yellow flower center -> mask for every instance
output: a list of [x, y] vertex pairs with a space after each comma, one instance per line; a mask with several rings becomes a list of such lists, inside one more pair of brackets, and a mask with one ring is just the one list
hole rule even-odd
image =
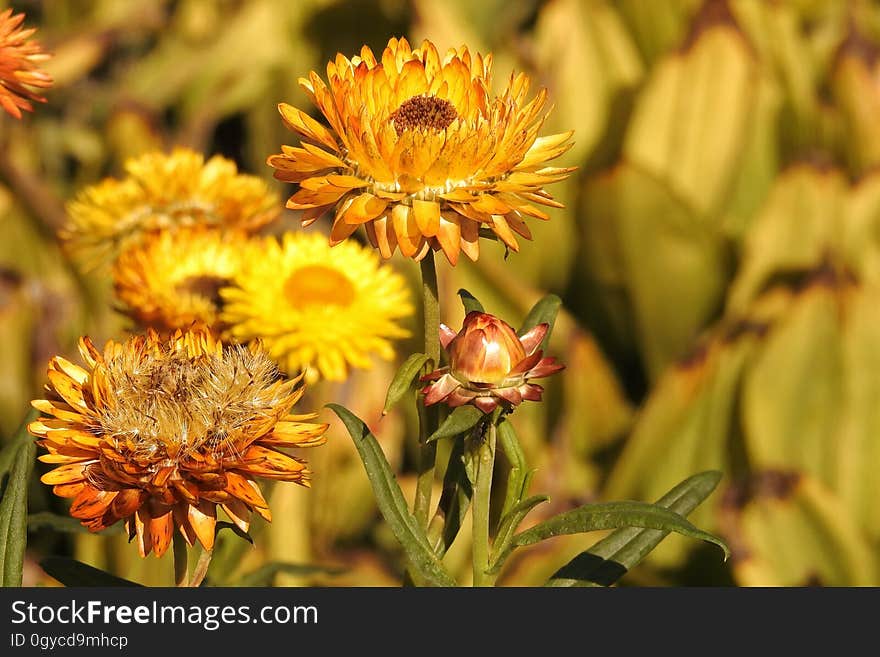
[[175, 286], [175, 290], [179, 293], [184, 294], [188, 293], [208, 300], [214, 307], [219, 307], [222, 301], [220, 294], [220, 289], [229, 285], [229, 279], [217, 276], [205, 275], [198, 275], [185, 278]]
[[300, 308], [317, 305], [324, 305], [349, 306], [355, 299], [355, 290], [353, 284], [346, 276], [331, 268], [319, 265], [309, 265], [296, 270], [288, 278], [284, 284], [284, 293], [291, 305], [296, 308]]
[[414, 96], [403, 103], [389, 117], [398, 135], [409, 129], [428, 129], [438, 131], [445, 130], [458, 116], [455, 106], [447, 100], [431, 95], [425, 96]]

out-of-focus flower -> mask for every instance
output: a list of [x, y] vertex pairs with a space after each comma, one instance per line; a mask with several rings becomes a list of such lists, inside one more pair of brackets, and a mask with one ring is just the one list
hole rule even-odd
[[11, 116], [21, 119], [21, 110], [32, 111], [31, 101], [46, 102], [36, 89], [44, 89], [50, 87], [53, 81], [50, 75], [38, 68], [41, 63], [49, 59], [50, 55], [42, 51], [41, 46], [29, 38], [36, 32], [35, 28], [26, 29], [22, 27], [25, 16], [22, 12], [13, 16], [12, 9], [7, 9], [0, 14], [0, 105]]
[[233, 285], [220, 291], [225, 304], [221, 318], [228, 326], [229, 333], [240, 342], [260, 338], [270, 353], [288, 373], [307, 369], [307, 382], [319, 378], [341, 381], [347, 377], [349, 366], [369, 369], [373, 353], [388, 361], [395, 356], [389, 339], [404, 337], [410, 333], [394, 321], [411, 315], [413, 310], [405, 280], [388, 265], [384, 265], [372, 250], [351, 241], [332, 250], [322, 235], [288, 232], [281, 239], [267, 238], [250, 251]]
[[263, 180], [251, 175], [239, 174], [233, 161], [216, 155], [206, 162], [201, 154], [184, 148], [177, 148], [169, 154], [153, 152], [127, 161], [125, 166], [127, 177], [120, 179], [109, 178], [80, 192], [67, 206], [69, 222], [61, 233], [71, 251], [80, 257], [90, 269], [116, 257], [121, 249], [140, 242], [147, 234], [184, 227], [198, 227], [253, 232], [280, 216], [279, 200]]
[[165, 231], [146, 237], [143, 243], [131, 246], [120, 254], [113, 267], [115, 293], [125, 312], [143, 326], [165, 331], [188, 327], [196, 322], [206, 325], [218, 334], [223, 330], [218, 318], [221, 302], [219, 290], [230, 282], [240, 267], [242, 255], [248, 242], [246, 236], [236, 232], [221, 233], [214, 230], [182, 229], [178, 231]]
[[200, 327], [163, 339], [151, 331], [122, 343], [108, 342], [101, 354], [86, 337], [79, 342], [86, 369], [57, 356], [49, 362], [47, 399], [33, 401], [33, 406], [48, 416], [30, 423], [29, 430], [49, 452], [39, 460], [58, 466], [41, 477], [60, 497], [73, 498], [69, 513], [91, 531], [99, 531], [124, 519], [130, 538], [136, 538], [141, 556], [164, 554], [176, 528], [191, 546], [197, 539], [207, 550], [213, 547], [217, 504], [241, 530], [247, 531], [252, 511], [269, 521], [271, 513], [256, 481], [257, 476], [307, 485], [309, 473], [304, 462], [283, 452], [280, 448], [321, 445], [327, 425], [306, 422], [315, 415], [290, 415], [291, 408], [304, 393], [297, 380], [284, 380], [272, 360], [260, 347], [224, 346]]
[[509, 324], [487, 313], [472, 311], [465, 317], [461, 331], [457, 334], [441, 323], [440, 336], [441, 342], [449, 357], [449, 365], [422, 377], [422, 381], [433, 381], [422, 390], [426, 406], [442, 402], [451, 407], [472, 404], [485, 413], [491, 413], [502, 401], [515, 407], [524, 400], [541, 401], [543, 388], [529, 380], [548, 376], [564, 368], [554, 357], [543, 358], [543, 352], [539, 348], [549, 327], [546, 323], [538, 325], [519, 338]]
[[378, 60], [367, 46], [351, 60], [340, 54], [327, 66], [328, 85], [314, 72], [299, 82], [330, 124], [330, 129], [288, 104], [279, 106], [285, 124], [302, 138], [301, 147], [282, 146], [282, 152], [267, 159], [278, 179], [300, 185], [286, 207], [303, 211], [304, 227], [333, 208], [336, 214], [329, 241], [336, 245], [364, 224], [370, 242], [388, 259], [399, 245], [404, 256], [422, 259], [430, 249], [443, 250], [451, 264], [456, 264], [460, 249], [475, 261], [479, 253], [479, 228], [488, 228], [512, 250], [519, 250], [515, 234], [531, 239], [524, 217], [550, 219], [537, 205], [561, 207], [542, 187], [565, 178], [573, 169], [545, 166], [569, 148], [572, 132], [537, 137], [545, 116], [546, 90], [527, 103], [529, 80], [524, 74], [512, 75], [501, 95], [491, 95], [491, 55], [471, 54], [465, 46], [441, 56], [429, 40], [413, 50], [405, 39], [391, 39]]

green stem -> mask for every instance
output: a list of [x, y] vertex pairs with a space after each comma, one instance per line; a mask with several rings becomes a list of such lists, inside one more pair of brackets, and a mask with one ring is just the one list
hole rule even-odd
[[203, 581], [207, 573], [213, 554], [213, 550], [205, 550], [203, 548], [194, 570], [192, 578], [189, 584], [192, 587], [199, 587]]
[[479, 445], [477, 455], [477, 469], [473, 495], [472, 517], [473, 521], [473, 586], [478, 587], [491, 586], [494, 582], [494, 576], [488, 575], [490, 551], [489, 546], [489, 523], [491, 490], [495, 456], [497, 428], [494, 422], [490, 422], [483, 442]]
[[[438, 415], [436, 407], [425, 407], [420, 398], [418, 402], [419, 418], [419, 456], [417, 485], [414, 506], [414, 516], [421, 526], [427, 528], [429, 511], [433, 486], [436, 455], [436, 444], [427, 442], [427, 437], [434, 433], [438, 426]], [[420, 262], [422, 285], [424, 328], [424, 352], [432, 361], [435, 368], [439, 366], [440, 356], [439, 329], [439, 300], [436, 268], [433, 251], [429, 252]]]
[[178, 531], [174, 531], [172, 539], [172, 543], [175, 585], [178, 587], [187, 587], [189, 586], [187, 545], [182, 535]]

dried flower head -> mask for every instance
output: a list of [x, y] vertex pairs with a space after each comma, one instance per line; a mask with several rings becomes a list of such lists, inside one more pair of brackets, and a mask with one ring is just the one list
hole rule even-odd
[[49, 59], [50, 55], [42, 51], [41, 46], [29, 38], [36, 32], [35, 28], [26, 29], [22, 27], [25, 16], [22, 12], [14, 16], [11, 9], [7, 9], [0, 14], [0, 105], [9, 114], [18, 119], [22, 118], [21, 110], [32, 111], [31, 101], [46, 102], [37, 90], [50, 87], [53, 81], [50, 75], [38, 68], [41, 63]]
[[182, 229], [177, 231], [165, 231], [145, 237], [143, 243], [133, 245], [122, 252], [113, 265], [114, 289], [123, 311], [144, 327], [164, 331], [187, 327], [196, 322], [203, 323], [219, 335], [223, 328], [219, 316], [221, 306], [220, 289], [229, 284], [240, 268], [243, 254], [249, 239], [241, 233], [199, 229]]
[[502, 402], [515, 407], [524, 400], [541, 401], [543, 387], [530, 383], [531, 379], [546, 377], [564, 368], [555, 358], [544, 358], [540, 346], [549, 328], [547, 323], [538, 325], [520, 337], [509, 324], [487, 313], [472, 311], [465, 317], [461, 331], [457, 334], [446, 326], [441, 324], [440, 336], [441, 342], [449, 357], [449, 366], [437, 370], [423, 377], [421, 381], [433, 381], [422, 390], [425, 395], [425, 404], [430, 405], [442, 402], [451, 407], [471, 404], [489, 414]]
[[405, 39], [391, 39], [379, 60], [366, 45], [352, 60], [340, 54], [327, 67], [327, 84], [314, 72], [299, 82], [330, 124], [330, 130], [290, 104], [279, 105], [284, 123], [301, 137], [301, 147], [282, 146], [282, 152], [267, 159], [278, 179], [300, 185], [286, 207], [303, 211], [303, 225], [308, 225], [332, 208], [336, 213], [329, 241], [336, 245], [363, 224], [370, 242], [388, 259], [399, 245], [404, 256], [421, 260], [430, 249], [443, 250], [450, 263], [455, 264], [460, 250], [476, 261], [481, 226], [489, 230], [513, 250], [519, 250], [515, 234], [531, 239], [524, 217], [550, 219], [537, 205], [561, 207], [543, 187], [566, 177], [572, 169], [545, 166], [569, 148], [572, 132], [537, 137], [545, 116], [546, 90], [526, 102], [530, 80], [524, 74], [512, 75], [501, 94], [491, 95], [491, 55], [471, 54], [466, 47], [448, 51], [442, 58], [429, 40], [413, 50]]
[[47, 398], [31, 403], [47, 416], [30, 423], [29, 430], [49, 452], [39, 460], [58, 466], [40, 479], [62, 497], [73, 498], [69, 512], [91, 531], [99, 531], [123, 519], [131, 539], [136, 537], [141, 556], [165, 553], [176, 527], [191, 546], [197, 539], [207, 550], [213, 547], [217, 504], [241, 530], [248, 531], [251, 511], [271, 521], [269, 507], [255, 479], [259, 477], [308, 484], [309, 473], [303, 461], [280, 450], [286, 447], [311, 447], [322, 443], [327, 425], [308, 423], [315, 415], [290, 415], [291, 408], [304, 393], [297, 380], [283, 380], [271, 358], [259, 347], [224, 346], [203, 329], [197, 328], [162, 339], [153, 331], [118, 344], [110, 340], [101, 354], [86, 337], [79, 342], [85, 370], [57, 355], [49, 362]]
[[61, 235], [72, 252], [80, 256], [91, 269], [116, 257], [120, 250], [141, 242], [145, 236], [160, 231], [194, 227], [253, 232], [279, 217], [279, 200], [264, 181], [254, 176], [239, 173], [233, 161], [216, 155], [206, 162], [201, 154], [184, 148], [178, 148], [169, 154], [153, 152], [127, 161], [125, 167], [127, 177], [120, 179], [109, 178], [80, 192], [67, 206], [69, 220]]
[[390, 361], [395, 355], [390, 339], [405, 337], [410, 334], [396, 322], [414, 313], [405, 279], [388, 265], [384, 265], [372, 250], [351, 241], [332, 250], [323, 235], [287, 232], [280, 243], [274, 236], [254, 244], [232, 286], [220, 290], [224, 305], [222, 319], [235, 339], [244, 342], [257, 338], [261, 339], [270, 353], [288, 373], [306, 369], [307, 382], [320, 377], [329, 380], [344, 380], [350, 367], [370, 368], [373, 354]]

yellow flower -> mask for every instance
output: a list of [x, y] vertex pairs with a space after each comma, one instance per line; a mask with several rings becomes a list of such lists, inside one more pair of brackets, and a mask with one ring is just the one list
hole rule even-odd
[[21, 119], [21, 110], [32, 111], [32, 106], [29, 101], [46, 102], [44, 98], [31, 88], [49, 88], [53, 82], [50, 75], [38, 69], [41, 62], [49, 59], [50, 55], [44, 53], [37, 42], [28, 40], [36, 30], [34, 28], [26, 29], [20, 27], [26, 15], [22, 13], [13, 16], [11, 8], [0, 13], [0, 106], [11, 116]]
[[130, 538], [136, 538], [140, 554], [163, 555], [176, 527], [191, 546], [197, 539], [207, 550], [213, 547], [217, 504], [243, 531], [247, 531], [252, 511], [269, 521], [272, 516], [255, 477], [308, 484], [309, 473], [304, 463], [279, 448], [319, 446], [328, 425], [308, 423], [315, 415], [290, 415], [291, 408], [304, 393], [297, 380], [284, 380], [267, 354], [260, 347], [224, 346], [201, 328], [162, 339], [153, 331], [120, 344], [109, 341], [101, 354], [86, 337], [80, 340], [80, 352], [87, 366], [85, 370], [57, 355], [49, 362], [49, 398], [31, 402], [44, 415], [27, 428], [49, 452], [39, 460], [57, 466], [40, 479], [62, 497], [73, 498], [69, 513], [91, 531], [99, 531], [124, 519]]
[[340, 55], [326, 67], [329, 86], [314, 72], [299, 82], [330, 124], [330, 129], [288, 104], [278, 106], [285, 124], [302, 138], [301, 147], [282, 146], [282, 152], [267, 159], [278, 179], [300, 185], [286, 207], [304, 211], [302, 220], [305, 227], [329, 210], [336, 209], [330, 242], [337, 245], [363, 224], [371, 243], [388, 259], [399, 245], [404, 256], [422, 259], [430, 249], [442, 250], [453, 265], [461, 249], [473, 260], [478, 259], [480, 228], [485, 226], [515, 252], [519, 248], [514, 232], [530, 240], [525, 216], [546, 220], [550, 217], [535, 205], [562, 207], [542, 188], [565, 177], [574, 169], [544, 166], [570, 148], [571, 131], [538, 138], [545, 115], [546, 90], [526, 102], [530, 79], [523, 74], [512, 75], [501, 94], [491, 95], [491, 56], [472, 55], [465, 46], [442, 57], [430, 41], [413, 50], [405, 39], [392, 39], [378, 60], [367, 46], [352, 60]]
[[244, 341], [260, 338], [285, 371], [292, 372], [308, 368], [307, 379], [344, 380], [350, 367], [370, 368], [372, 353], [389, 361], [395, 354], [388, 340], [409, 335], [394, 321], [413, 313], [405, 280], [390, 267], [382, 264], [374, 252], [351, 241], [331, 250], [323, 236], [317, 234], [287, 233], [280, 244], [275, 238], [266, 238], [259, 248], [250, 252], [234, 285], [220, 291], [225, 304], [222, 318], [234, 338]]
[[206, 162], [201, 154], [181, 147], [168, 154], [154, 152], [126, 161], [127, 178], [119, 179], [109, 178], [80, 192], [67, 206], [69, 222], [61, 234], [71, 250], [85, 259], [90, 268], [115, 257], [121, 249], [140, 242], [146, 234], [183, 227], [205, 227], [253, 232], [277, 218], [280, 213], [278, 198], [260, 178], [238, 173], [234, 162], [216, 155]]
[[122, 304], [122, 309], [142, 326], [164, 331], [187, 327], [196, 322], [202, 323], [219, 333], [223, 330], [219, 322], [220, 299], [219, 290], [230, 282], [240, 267], [242, 251], [248, 239], [240, 233], [198, 229], [182, 229], [174, 232], [166, 231], [146, 237], [142, 244], [136, 244], [122, 252], [113, 266], [113, 277], [116, 296]]

